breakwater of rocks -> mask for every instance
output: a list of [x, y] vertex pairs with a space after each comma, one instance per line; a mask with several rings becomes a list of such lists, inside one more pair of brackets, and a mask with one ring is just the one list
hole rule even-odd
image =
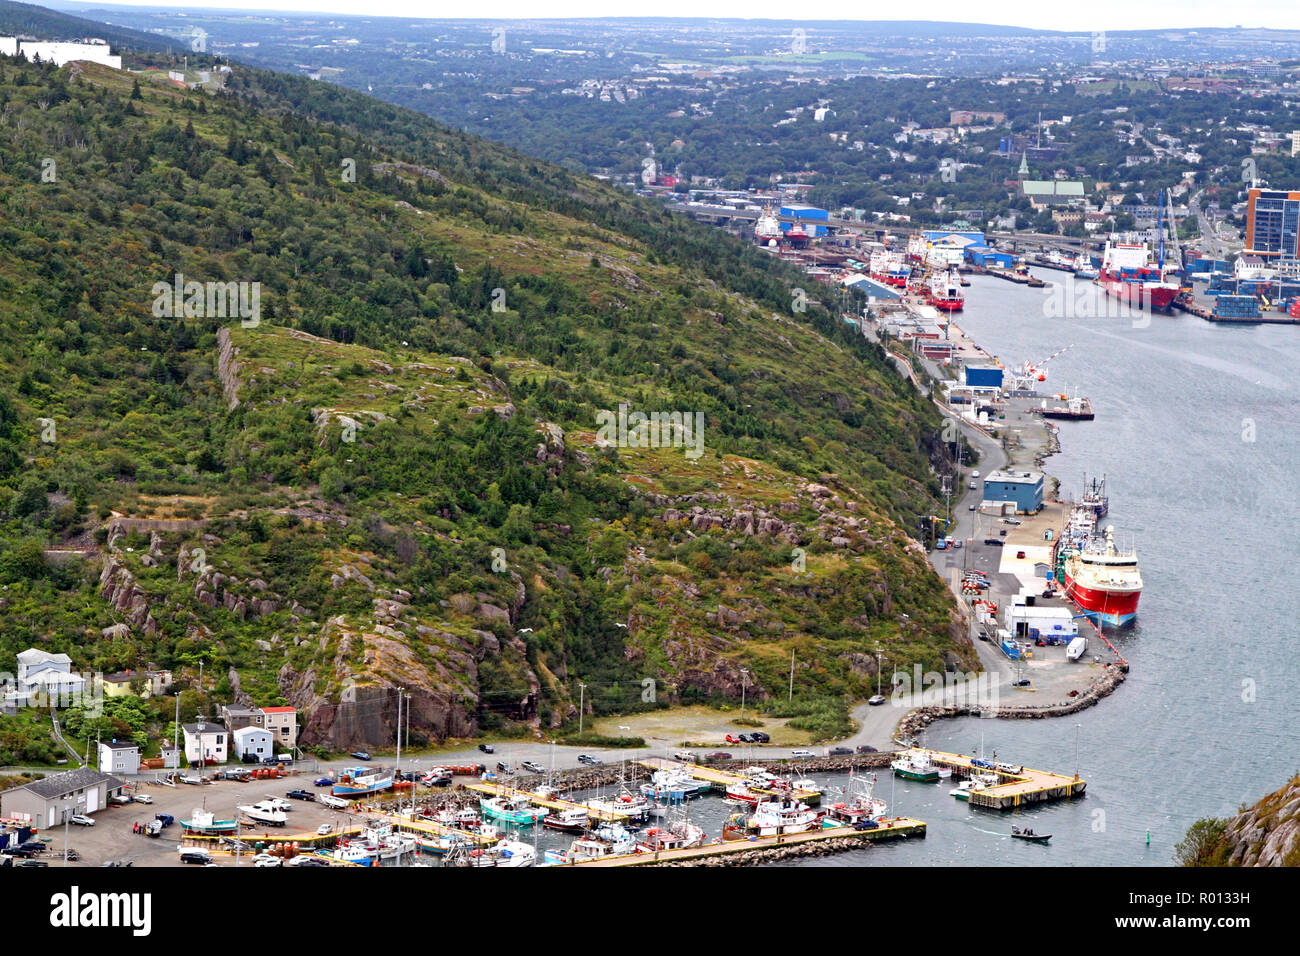
[[[1093, 706], [1116, 689], [1126, 678], [1125, 670], [1118, 664], [1106, 664], [1102, 675], [1077, 697], [1067, 702], [1058, 704], [1000, 707], [991, 715], [999, 718], [1034, 719], [1065, 716]], [[976, 705], [936, 705], [924, 706], [912, 711], [901, 720], [895, 732], [895, 740], [901, 743], [914, 740], [929, 724], [936, 720], [968, 716], [988, 717], [987, 709]]]

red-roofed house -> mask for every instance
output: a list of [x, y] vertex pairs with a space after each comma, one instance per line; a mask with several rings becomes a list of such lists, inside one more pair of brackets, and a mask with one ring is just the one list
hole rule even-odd
[[264, 716], [263, 727], [272, 734], [276, 745], [287, 750], [291, 750], [296, 747], [298, 729], [296, 710], [292, 707], [284, 706], [282, 707], [265, 707], [260, 709]]

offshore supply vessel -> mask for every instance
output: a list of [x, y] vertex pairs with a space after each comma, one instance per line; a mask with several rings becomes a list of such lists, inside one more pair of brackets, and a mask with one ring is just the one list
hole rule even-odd
[[1085, 483], [1086, 490], [1082, 499], [1071, 506], [1065, 525], [1054, 546], [1053, 567], [1067, 597], [1076, 604], [1082, 613], [1099, 625], [1122, 627], [1130, 625], [1135, 621], [1143, 584], [1137, 554], [1134, 549], [1122, 549], [1115, 544], [1113, 526], [1100, 527], [1099, 520], [1109, 509], [1104, 477], [1101, 482]]

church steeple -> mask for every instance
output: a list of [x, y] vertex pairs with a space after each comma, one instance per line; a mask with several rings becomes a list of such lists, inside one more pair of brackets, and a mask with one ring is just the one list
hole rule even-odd
[[1028, 176], [1030, 172], [1027, 162], [1027, 148], [1022, 154], [1021, 163], [1018, 170], [1018, 174], [1022, 179]]

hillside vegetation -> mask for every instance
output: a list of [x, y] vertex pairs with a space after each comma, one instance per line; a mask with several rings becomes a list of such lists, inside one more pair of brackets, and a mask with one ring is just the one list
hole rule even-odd
[[[57, 70], [0, 58], [0, 586], [0, 662], [29, 646], [65, 652], [85, 671], [168, 666], [189, 683], [203, 660], [205, 687], [182, 696], [183, 718], [227, 700], [299, 707], [307, 744], [339, 749], [390, 741], [398, 687], [413, 692], [412, 729], [429, 741], [490, 730], [565, 729], [580, 693], [598, 713], [783, 690], [795, 652], [797, 700], [809, 711], [872, 692], [877, 647], [889, 666], [974, 666], [973, 650], [958, 635], [947, 590], [902, 528], [934, 510], [934, 465], [946, 463], [936, 413], [835, 312], [830, 290], [794, 291], [811, 281], [710, 230], [679, 220], [603, 185], [348, 91], [239, 67], [223, 92], [205, 92], [85, 64]], [[602, 439], [600, 412], [701, 414], [702, 455], [682, 447], [620, 447]], [[0, 765], [52, 756], [36, 720], [0, 717]], [[104, 718], [123, 734], [172, 719], [163, 705], [155, 715]], [[231, 283], [230, 296], [193, 293], [187, 283]]]

